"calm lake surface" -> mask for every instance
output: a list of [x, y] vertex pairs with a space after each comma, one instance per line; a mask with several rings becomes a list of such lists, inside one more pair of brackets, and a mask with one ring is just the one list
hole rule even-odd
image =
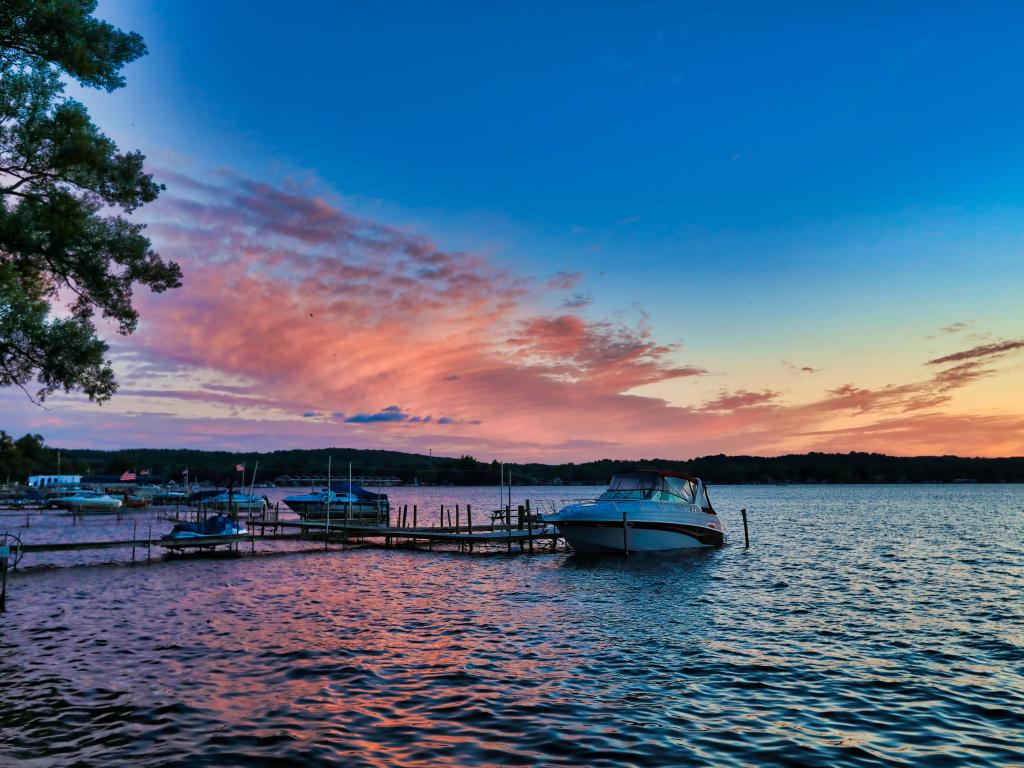
[[[9, 582], [8, 612], [0, 616], [0, 766], [441, 765], [822, 765], [1008, 766], [1024, 764], [1024, 486], [956, 486], [864, 486], [716, 487], [711, 496], [738, 544], [685, 556], [583, 559], [569, 554], [472, 556], [380, 549], [286, 551], [259, 544], [257, 556], [188, 557], [131, 564], [129, 550], [27, 556]], [[121, 520], [94, 518], [73, 527], [68, 518], [0, 519], [27, 542], [98, 539], [164, 533], [170, 526], [145, 513]], [[497, 506], [497, 488], [390, 488], [393, 501], [436, 513], [439, 503], [473, 503], [475, 512]], [[591, 494], [593, 489], [520, 488], [512, 503]], [[753, 546], [744, 552], [739, 508], [750, 510]]]

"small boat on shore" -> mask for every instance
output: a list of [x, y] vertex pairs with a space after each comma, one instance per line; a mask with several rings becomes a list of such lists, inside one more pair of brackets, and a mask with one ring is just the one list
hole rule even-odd
[[48, 498], [46, 504], [51, 507], [67, 509], [76, 513], [96, 513], [115, 512], [122, 507], [122, 501], [99, 491], [79, 489], [63, 494]]
[[606, 491], [596, 500], [581, 500], [569, 504], [552, 515], [545, 516], [545, 521], [553, 524], [574, 550], [581, 553], [636, 552], [666, 552], [723, 545], [726, 529], [712, 506], [704, 482], [685, 473], [657, 470], [635, 470], [614, 475]]
[[357, 483], [339, 482], [332, 483], [330, 489], [317, 489], [308, 494], [301, 494], [284, 497], [283, 502], [303, 519], [312, 520], [325, 520], [329, 514], [332, 520], [350, 520], [362, 523], [373, 523], [386, 522], [389, 511], [388, 495], [370, 492]]

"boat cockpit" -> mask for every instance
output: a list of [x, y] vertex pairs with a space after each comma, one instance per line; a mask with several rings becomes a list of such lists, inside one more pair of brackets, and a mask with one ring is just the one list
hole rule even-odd
[[646, 470], [634, 470], [613, 475], [607, 489], [598, 497], [598, 501], [623, 501], [627, 500], [646, 501], [657, 501], [680, 504], [697, 505], [706, 512], [714, 513], [705, 488], [699, 480], [681, 473]]

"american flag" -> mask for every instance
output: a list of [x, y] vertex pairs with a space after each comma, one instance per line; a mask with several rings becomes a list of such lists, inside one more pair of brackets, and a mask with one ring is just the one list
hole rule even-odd
[[123, 482], [136, 481], [136, 476], [135, 472], [130, 471], [126, 470], [121, 476], [120, 480]]
[[243, 472], [245, 468], [245, 465], [240, 463], [236, 465], [236, 471], [241, 472]]
[[146, 470], [142, 470], [139, 474], [143, 476], [151, 475], [150, 474], [150, 469], [144, 469]]

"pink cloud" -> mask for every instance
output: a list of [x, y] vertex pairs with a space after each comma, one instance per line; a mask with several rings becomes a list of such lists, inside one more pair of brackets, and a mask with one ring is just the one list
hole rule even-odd
[[[922, 381], [871, 389], [850, 384], [832, 389], [816, 402], [791, 405], [773, 390], [724, 390], [701, 406], [681, 406], [637, 393], [637, 387], [681, 379], [704, 380], [706, 368], [682, 358], [680, 345], [659, 340], [643, 314], [631, 322], [590, 316], [586, 301], [551, 312], [580, 279], [578, 272], [543, 278], [517, 274], [477, 254], [441, 249], [426, 237], [352, 215], [327, 196], [293, 185], [270, 185], [228, 175], [211, 183], [172, 173], [169, 192], [149, 212], [150, 231], [162, 254], [182, 263], [185, 287], [167, 294], [139, 296], [143, 323], [134, 337], [114, 340], [124, 390], [137, 414], [116, 413], [117, 399], [106, 410], [70, 399], [57, 412], [20, 416], [26, 429], [47, 417], [51, 443], [256, 448], [344, 445], [543, 459], [698, 455], [719, 452], [784, 452], [844, 444], [843, 450], [868, 447], [890, 438], [889, 453], [923, 442], [928, 424], [939, 440], [927, 452], [973, 450], [970, 443], [953, 441], [951, 423], [935, 412], [955, 390], [994, 372], [981, 367], [977, 354]], [[874, 417], [877, 428], [842, 433], [827, 426], [837, 417]], [[1024, 452], [1024, 439], [1005, 429], [1002, 449]]]
[[718, 398], [704, 404], [704, 409], [711, 411], [733, 411], [738, 409], [769, 405], [778, 398], [780, 393], [768, 390], [757, 392], [752, 392], [744, 390], [739, 390], [735, 392], [729, 392], [722, 390]]

